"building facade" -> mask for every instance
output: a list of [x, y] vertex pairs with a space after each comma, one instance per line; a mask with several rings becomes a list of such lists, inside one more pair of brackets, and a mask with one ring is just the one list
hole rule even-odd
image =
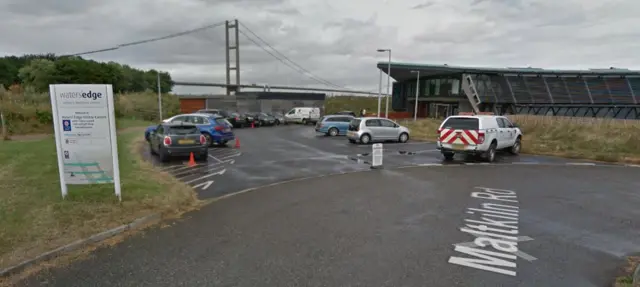
[[240, 92], [235, 95], [189, 95], [177, 96], [180, 98], [181, 110], [182, 113], [190, 113], [202, 109], [218, 109], [241, 112], [278, 112], [285, 113], [295, 107], [317, 107], [324, 108], [324, 102], [326, 95], [321, 93], [302, 93], [280, 92]]
[[[422, 65], [391, 62], [391, 75], [395, 80], [392, 91], [392, 108], [396, 111], [408, 111], [413, 115], [419, 71], [418, 117], [444, 117], [463, 111], [474, 111], [493, 112], [499, 114], [520, 114], [616, 118], [621, 119], [640, 119], [640, 72], [624, 69], [564, 70], [550, 70], [530, 68], [491, 68], [457, 67], [442, 65]], [[379, 63], [377, 67], [387, 74], [388, 63]]]

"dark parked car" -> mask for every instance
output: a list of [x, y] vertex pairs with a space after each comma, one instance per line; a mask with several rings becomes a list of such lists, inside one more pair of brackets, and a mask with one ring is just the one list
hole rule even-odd
[[228, 117], [227, 120], [231, 123], [234, 128], [241, 128], [247, 126], [248, 124], [247, 118], [240, 114], [241, 113], [234, 112], [230, 112]]
[[265, 113], [258, 113], [256, 114], [260, 124], [260, 126], [272, 126], [276, 124], [276, 118]]
[[189, 156], [192, 152], [197, 159], [206, 160], [208, 156], [208, 149], [207, 140], [200, 130], [195, 124], [179, 122], [173, 123], [163, 123], [157, 126], [157, 128], [150, 133], [149, 142], [150, 152], [155, 155], [158, 155], [161, 161], [166, 162], [173, 156]]
[[267, 115], [274, 117], [276, 121], [275, 124], [278, 125], [283, 124], [285, 122], [284, 115], [281, 113], [275, 112], [271, 112], [273, 113], [267, 113]]
[[259, 126], [259, 121], [257, 115], [256, 115], [253, 113], [247, 112], [249, 113], [241, 113], [240, 116], [242, 118], [245, 120], [246, 126], [251, 126], [252, 122], [254, 126], [255, 127]]

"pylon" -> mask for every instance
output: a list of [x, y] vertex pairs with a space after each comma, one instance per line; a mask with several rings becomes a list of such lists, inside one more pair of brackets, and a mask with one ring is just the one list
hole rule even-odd
[[192, 167], [196, 165], [196, 164], [193, 152], [191, 152], [190, 155], [190, 159], [188, 163], [188, 166]]
[[235, 141], [235, 148], [240, 148], [240, 142], [238, 138], [236, 138]]

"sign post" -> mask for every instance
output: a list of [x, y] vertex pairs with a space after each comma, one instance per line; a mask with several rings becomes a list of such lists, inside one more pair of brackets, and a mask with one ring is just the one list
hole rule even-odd
[[381, 143], [377, 143], [372, 145], [372, 162], [371, 167], [372, 169], [381, 168], [383, 164], [383, 144]]
[[79, 84], [57, 84], [50, 86], [50, 94], [61, 187], [63, 199], [67, 194], [67, 184], [98, 184], [113, 183], [115, 187], [115, 193], [121, 202], [121, 192], [113, 96], [112, 85], [96, 84], [85, 85]]

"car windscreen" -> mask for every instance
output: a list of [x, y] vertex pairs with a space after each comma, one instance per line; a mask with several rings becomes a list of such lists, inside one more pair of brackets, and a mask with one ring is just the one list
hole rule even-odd
[[197, 127], [192, 125], [185, 125], [183, 126], [173, 126], [169, 127], [169, 134], [176, 135], [182, 135], [195, 134], [199, 133], [199, 131]]
[[445, 122], [442, 126], [442, 128], [446, 129], [450, 129], [473, 130], [478, 130], [479, 128], [479, 120], [476, 118], [469, 118], [462, 117], [458, 118], [450, 118], [447, 120]]

